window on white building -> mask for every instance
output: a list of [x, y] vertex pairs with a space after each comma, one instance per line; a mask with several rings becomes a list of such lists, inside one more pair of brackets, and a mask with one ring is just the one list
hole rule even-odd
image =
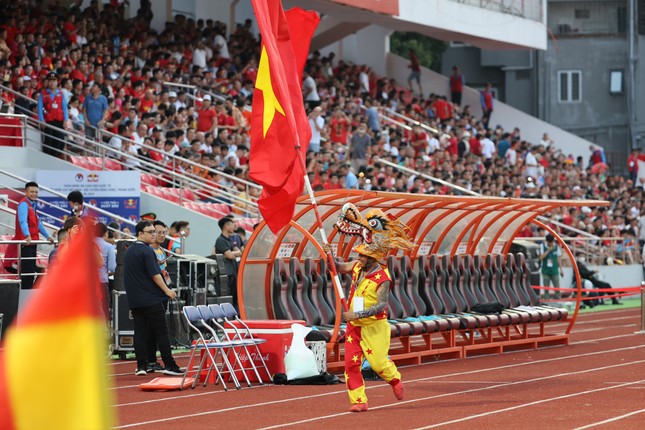
[[581, 101], [581, 71], [558, 71], [558, 85], [559, 103], [573, 103]]

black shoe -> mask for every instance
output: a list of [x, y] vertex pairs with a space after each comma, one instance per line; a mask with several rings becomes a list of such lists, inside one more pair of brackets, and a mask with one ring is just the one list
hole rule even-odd
[[166, 375], [177, 376], [182, 376], [184, 375], [184, 371], [180, 369], [177, 365], [173, 365], [175, 366], [169, 366], [165, 367], [162, 371], [162, 373]]
[[138, 376], [146, 376], [147, 374], [147, 370], [143, 368], [137, 368], [135, 372], [135, 375]]
[[617, 299], [613, 299], [612, 302], [613, 305], [622, 305], [624, 304]]
[[147, 368], [146, 369], [148, 373], [160, 372], [163, 371], [163, 367], [157, 362], [151, 362], [147, 364]]

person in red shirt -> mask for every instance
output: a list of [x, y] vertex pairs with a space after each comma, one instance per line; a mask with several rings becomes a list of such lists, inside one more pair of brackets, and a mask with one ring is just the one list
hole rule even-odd
[[627, 160], [628, 170], [629, 176], [632, 181], [635, 182], [638, 176], [638, 160], [645, 161], [645, 157], [642, 155], [642, 151], [640, 147], [635, 147], [632, 151]]
[[487, 82], [484, 90], [481, 91], [480, 96], [480, 100], [483, 113], [482, 119], [482, 123], [484, 124], [487, 130], [490, 119], [490, 117], [493, 111], [494, 107], [493, 97], [493, 93], [491, 89], [491, 83]]
[[217, 114], [211, 106], [211, 102], [212, 100], [210, 95], [205, 95], [202, 100], [202, 106], [198, 109], [197, 131], [207, 133], [212, 133], [218, 125], [218, 121]]
[[458, 65], [454, 65], [452, 69], [453, 72], [449, 79], [450, 84], [451, 102], [458, 106], [461, 106], [462, 94], [463, 88], [465, 84], [465, 79], [463, 74], [462, 74]]
[[412, 136], [410, 140], [411, 145], [414, 150], [414, 156], [415, 158], [419, 157], [420, 152], [423, 151], [427, 154], [427, 150], [428, 142], [427, 135], [420, 126], [415, 126], [413, 130]]
[[145, 113], [146, 112], [150, 112], [155, 103], [155, 96], [153, 93], [152, 89], [147, 89], [144, 96], [141, 100], [141, 104], [140, 108], [141, 112]]
[[84, 60], [80, 60], [77, 64], [77, 65], [71, 72], [69, 77], [72, 79], [77, 79], [84, 83], [85, 85], [87, 82], [87, 71], [88, 73], [87, 62]]
[[233, 132], [237, 129], [237, 125], [233, 117], [221, 101], [218, 101], [215, 106], [215, 111], [217, 115], [217, 125], [218, 129], [227, 129]]
[[332, 117], [330, 125], [331, 126], [330, 139], [333, 144], [339, 143], [343, 145], [347, 145], [347, 139], [348, 131], [350, 126], [350, 122], [345, 113], [340, 109], [336, 109]]
[[482, 155], [481, 146], [481, 142], [477, 137], [476, 135], [471, 137], [469, 140], [469, 144], [470, 152], [475, 155], [480, 156]]
[[451, 119], [450, 108], [449, 104], [444, 96], [436, 98], [438, 99], [433, 103], [432, 107], [435, 113], [435, 115], [442, 123], [450, 119]]

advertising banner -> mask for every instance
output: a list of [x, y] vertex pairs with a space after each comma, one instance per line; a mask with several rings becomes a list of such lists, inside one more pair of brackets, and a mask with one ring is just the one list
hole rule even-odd
[[[65, 219], [70, 216], [71, 211], [66, 196], [72, 191], [79, 191], [83, 194], [85, 203], [126, 219], [136, 222], [139, 218], [140, 198], [140, 171], [55, 171], [37, 171], [37, 181], [40, 186], [52, 189], [66, 197], [59, 197], [45, 191], [41, 188], [39, 198], [48, 204], [39, 202], [39, 210], [45, 213], [41, 218], [45, 222], [61, 226], [61, 222], [54, 218]], [[90, 209], [90, 214], [106, 224], [112, 221], [120, 222], [105, 214]]]

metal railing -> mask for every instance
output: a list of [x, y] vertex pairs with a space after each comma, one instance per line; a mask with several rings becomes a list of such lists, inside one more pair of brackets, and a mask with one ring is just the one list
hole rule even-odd
[[[541, 215], [536, 218], [541, 221], [550, 223], [570, 233], [571, 236], [565, 234], [562, 238], [565, 242], [570, 241], [577, 241], [575, 249], [571, 246], [573, 253], [582, 252], [587, 255], [593, 255], [602, 256], [601, 252], [608, 253], [610, 249], [598, 245], [602, 241], [610, 239], [619, 239], [623, 242], [624, 238], [602, 238], [595, 235], [560, 222], [544, 215]], [[378, 162], [397, 169], [402, 172], [412, 174], [442, 185], [449, 187], [463, 194], [477, 197], [481, 197], [481, 194], [446, 181], [397, 164], [390, 161], [378, 158]], [[618, 254], [614, 252], [610, 255], [606, 255], [605, 258], [609, 257], [616, 261], [626, 261], [639, 262], [641, 259], [637, 248], [635, 252], [620, 251], [620, 247], [616, 247]], [[580, 247], [580, 243], [586, 244], [586, 247]], [[534, 238], [531, 240], [543, 240], [540, 238]], [[532, 238], [521, 238], [530, 240]], [[622, 256], [623, 258], [616, 258]]]
[[[164, 184], [169, 183], [175, 188], [179, 188], [179, 205], [183, 204], [186, 195], [181, 190], [187, 189], [196, 194], [226, 204], [233, 204], [233, 209], [247, 217], [258, 217], [257, 200], [251, 196], [250, 189], [262, 190], [259, 185], [179, 156], [172, 154], [164, 154], [166, 159], [170, 164], [166, 166], [144, 160], [136, 155], [121, 152], [107, 144], [103, 143], [103, 138], [117, 136], [109, 131], [95, 128], [97, 140], [89, 139], [80, 131], [72, 131], [59, 129], [33, 118], [24, 117], [22, 125], [23, 147], [27, 142], [27, 125], [41, 129], [41, 135], [59, 142], [63, 149], [53, 148], [47, 149], [58, 154], [62, 159], [79, 156], [88, 156], [99, 157], [101, 161], [99, 165], [94, 166], [106, 171], [106, 157], [114, 159], [122, 169], [130, 170], [134, 167], [142, 168], [142, 172], [151, 175], [159, 182]], [[247, 198], [240, 197], [233, 187], [230, 188], [223, 184], [216, 187], [211, 185], [202, 177], [190, 172], [178, 172], [179, 167], [184, 165], [192, 170], [204, 170], [209, 176], [219, 175], [232, 184], [239, 183], [244, 184]], [[156, 147], [143, 144], [138, 144], [132, 140], [122, 136], [118, 136], [121, 140], [137, 146], [144, 147], [150, 151], [157, 151]], [[17, 95], [26, 98], [10, 89], [0, 86], [4, 89]], [[66, 150], [67, 146], [74, 150]], [[222, 216], [227, 214], [220, 211]], [[63, 137], [61, 142], [59, 134]], [[28, 100], [35, 102], [32, 98]]]
[[496, 12], [518, 16], [527, 19], [535, 21], [542, 22], [544, 15], [543, 2], [539, 0], [448, 0], [450, 1]]
[[[14, 114], [0, 113], [0, 140], [11, 143], [11, 146], [26, 147], [26, 128], [28, 117], [20, 114]], [[19, 127], [20, 132], [17, 136], [15, 133], [16, 127]]]
[[[0, 280], [9, 279], [14, 279], [19, 280], [24, 276], [34, 276], [36, 279], [46, 273], [46, 267], [40, 266], [41, 271], [39, 270], [38, 260], [48, 259], [48, 256], [43, 254], [38, 254], [34, 257], [22, 257], [22, 245], [26, 244], [26, 241], [22, 240], [4, 240], [0, 239], [0, 245], [6, 246], [12, 244], [17, 246], [17, 254], [15, 258], [9, 258], [2, 254], [1, 258], [2, 270], [0, 270]], [[36, 272], [22, 272], [23, 268], [21, 262], [25, 260], [35, 260]], [[48, 240], [32, 240], [30, 245], [49, 245], [53, 246]]]

